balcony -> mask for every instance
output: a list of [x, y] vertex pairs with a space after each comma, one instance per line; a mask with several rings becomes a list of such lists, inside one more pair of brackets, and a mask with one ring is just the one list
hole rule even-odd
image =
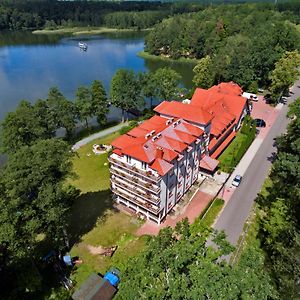
[[144, 202], [138, 198], [138, 197], [131, 194], [124, 193], [122, 190], [122, 187], [119, 187], [117, 183], [115, 188], [112, 188], [112, 192], [121, 197], [143, 208], [144, 209], [149, 211], [155, 214], [156, 216], [160, 211], [161, 210], [159, 207], [155, 208], [150, 203]]
[[111, 164], [115, 164], [121, 167], [125, 168], [138, 175], [140, 175], [155, 182], [156, 183], [161, 180], [161, 177], [153, 174], [152, 171], [148, 171], [139, 169], [134, 166], [131, 166], [130, 164], [123, 162], [122, 162], [111, 157], [108, 158], [110, 159], [108, 159]]
[[119, 178], [114, 175], [111, 178], [112, 182], [120, 186], [130, 193], [132, 193], [141, 198], [145, 200], [145, 201], [149, 201], [157, 205], [160, 203], [160, 198], [159, 198], [156, 196], [150, 194], [150, 192], [148, 192], [148, 194], [143, 191], [138, 190], [136, 187], [130, 186], [127, 182], [122, 179]]
[[116, 167], [112, 165], [110, 169], [111, 174], [121, 176], [127, 179], [130, 183], [134, 182], [136, 184], [140, 187], [149, 191], [156, 194], [160, 193], [161, 189], [161, 188], [156, 185], [144, 180], [139, 177], [129, 173], [129, 171], [122, 170], [121, 168], [116, 168]]

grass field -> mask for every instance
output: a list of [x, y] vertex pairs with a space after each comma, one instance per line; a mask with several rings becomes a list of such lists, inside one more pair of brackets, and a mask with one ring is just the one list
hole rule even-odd
[[[69, 182], [81, 190], [81, 194], [73, 205], [70, 222], [70, 227], [71, 243], [74, 245], [71, 251], [72, 256], [78, 256], [83, 260], [82, 264], [78, 266], [72, 276], [73, 280], [77, 283], [77, 287], [88, 277], [91, 272], [104, 273], [111, 266], [122, 268], [125, 261], [145, 247], [147, 237], [136, 237], [134, 234], [141, 224], [138, 220], [116, 210], [113, 206], [110, 189], [109, 170], [107, 154], [95, 155], [92, 151], [92, 144], [109, 144], [120, 134], [117, 132], [100, 139], [97, 139], [77, 150], [74, 159], [74, 171], [78, 177]], [[92, 254], [89, 249], [89, 246], [100, 247], [108, 247], [116, 245], [119, 247], [112, 258], [102, 256], [98, 254]]]
[[101, 191], [109, 189], [109, 168], [107, 158], [107, 154], [100, 155], [96, 155], [92, 152], [92, 148], [93, 144], [110, 144], [115, 138], [119, 136], [118, 131], [103, 138], [97, 139], [88, 144], [81, 148], [76, 151], [76, 156], [73, 161], [74, 171], [78, 178], [73, 180], [69, 182], [78, 188], [84, 193], [90, 192]]

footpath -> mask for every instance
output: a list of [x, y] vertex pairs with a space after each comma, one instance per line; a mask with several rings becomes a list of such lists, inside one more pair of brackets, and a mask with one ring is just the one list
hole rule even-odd
[[119, 130], [124, 126], [129, 125], [126, 123], [121, 123], [117, 125], [106, 129], [93, 134], [77, 142], [72, 146], [72, 150], [76, 150], [94, 140], [105, 136], [115, 132]]

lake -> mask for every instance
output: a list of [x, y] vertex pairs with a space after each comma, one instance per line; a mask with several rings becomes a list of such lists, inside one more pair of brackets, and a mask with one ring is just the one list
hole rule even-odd
[[[0, 122], [4, 117], [6, 113], [15, 109], [21, 99], [25, 99], [33, 102], [38, 99], [46, 99], [49, 88], [57, 86], [68, 99], [74, 99], [77, 88], [81, 85], [90, 85], [92, 81], [96, 79], [102, 81], [107, 91], [112, 77], [118, 69], [123, 68], [137, 71], [154, 71], [159, 68], [169, 66], [182, 75], [182, 85], [188, 88], [191, 87], [193, 65], [188, 63], [168, 62], [156, 60], [147, 60], [137, 56], [138, 52], [142, 51], [144, 47], [144, 33], [116, 33], [104, 34], [97, 36], [72, 37], [53, 35], [35, 35], [29, 32], [0, 32]], [[84, 40], [88, 45], [88, 51], [79, 50], [78, 42]], [[119, 118], [119, 110], [111, 109], [110, 119]]]

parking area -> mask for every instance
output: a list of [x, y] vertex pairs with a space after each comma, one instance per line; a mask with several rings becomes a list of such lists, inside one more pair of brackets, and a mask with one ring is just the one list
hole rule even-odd
[[266, 121], [271, 113], [275, 110], [275, 107], [273, 107], [270, 105], [265, 103], [264, 99], [263, 101], [263, 96], [259, 95], [258, 97], [258, 101], [257, 102], [253, 101], [253, 107], [251, 113], [252, 118], [255, 119], [262, 119]]

